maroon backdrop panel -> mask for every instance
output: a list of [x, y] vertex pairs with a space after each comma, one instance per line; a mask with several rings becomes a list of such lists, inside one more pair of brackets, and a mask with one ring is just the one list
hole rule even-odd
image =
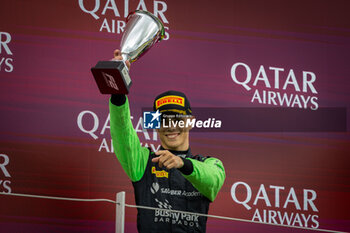
[[[109, 124], [108, 95], [101, 95], [89, 70], [100, 60], [112, 59], [114, 49], [118, 48], [128, 12], [137, 9], [147, 10], [155, 14], [163, 21], [166, 28], [165, 39], [132, 65], [130, 73], [133, 82], [129, 96], [133, 124], [143, 145], [158, 150], [160, 143], [155, 132], [142, 130], [142, 109], [152, 106], [155, 95], [170, 89], [186, 92], [194, 109], [204, 109], [207, 115], [218, 120], [225, 117], [225, 122], [218, 131], [199, 130], [191, 133], [191, 148], [193, 153], [214, 156], [222, 160], [226, 171], [226, 181], [216, 200], [211, 204], [210, 214], [289, 226], [350, 232], [350, 194], [350, 142], [348, 108], [350, 104], [350, 69], [348, 63], [350, 59], [350, 4], [346, 1], [247, 1], [227, 0], [223, 1], [117, 0], [68, 0], [50, 1], [38, 0], [26, 1], [14, 0], [0, 3], [0, 192], [66, 197], [115, 199], [116, 192], [126, 191], [126, 203], [134, 204], [133, 187], [115, 157], [111, 142]], [[0, 195], [0, 232], [115, 232], [115, 205], [111, 203], [62, 201]], [[290, 228], [208, 218], [208, 232], [291, 232]], [[272, 110], [276, 108], [316, 113], [310, 124], [316, 122], [316, 128], [296, 127], [307, 120], [272, 114], [270, 118], [261, 121], [260, 109]], [[126, 208], [125, 232], [136, 232], [136, 209]], [[276, 130], [260, 130], [263, 125], [272, 126], [284, 119], [284, 125]], [[258, 128], [249, 128], [237, 122], [257, 123]], [[294, 233], [312, 230], [293, 229]], [[336, 124], [342, 127], [332, 128]]]

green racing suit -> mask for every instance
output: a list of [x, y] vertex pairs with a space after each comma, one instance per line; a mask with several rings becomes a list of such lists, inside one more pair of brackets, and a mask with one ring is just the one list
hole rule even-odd
[[110, 100], [110, 125], [115, 153], [122, 167], [133, 184], [135, 193], [136, 204], [162, 208], [165, 211], [154, 211], [138, 209], [138, 232], [205, 232], [206, 226], [206, 218], [193, 215], [187, 216], [169, 212], [165, 209], [173, 209], [192, 212], [197, 212], [207, 214], [210, 202], [214, 201], [225, 180], [225, 171], [222, 163], [219, 159], [211, 157], [206, 157], [199, 155], [193, 156], [189, 150], [184, 152], [169, 151], [183, 158], [185, 168], [168, 170], [163, 168], [159, 168], [157, 164], [151, 161], [156, 155], [148, 148], [142, 147], [136, 132], [133, 127], [130, 116], [129, 103], [126, 96], [125, 103], [119, 106], [115, 105]]

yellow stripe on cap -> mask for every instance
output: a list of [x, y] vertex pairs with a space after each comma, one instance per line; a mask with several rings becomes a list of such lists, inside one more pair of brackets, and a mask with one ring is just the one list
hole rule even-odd
[[170, 96], [165, 96], [160, 98], [156, 100], [156, 109], [157, 109], [162, 106], [165, 105], [169, 104], [173, 104], [178, 105], [184, 107], [185, 105], [185, 99], [183, 97], [179, 96], [176, 96], [172, 95]]

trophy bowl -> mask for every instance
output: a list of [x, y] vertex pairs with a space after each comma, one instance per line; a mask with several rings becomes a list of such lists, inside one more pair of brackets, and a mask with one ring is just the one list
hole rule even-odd
[[91, 68], [91, 70], [99, 89], [102, 94], [128, 94], [130, 87], [132, 84], [128, 69], [125, 63], [127, 60], [131, 63], [135, 61], [142, 56], [157, 42], [161, 41], [164, 37], [165, 32], [163, 23], [155, 16], [149, 12], [141, 10], [137, 10], [128, 14], [126, 27], [122, 37], [120, 47], [123, 60], [119, 61], [99, 61], [95, 67]]

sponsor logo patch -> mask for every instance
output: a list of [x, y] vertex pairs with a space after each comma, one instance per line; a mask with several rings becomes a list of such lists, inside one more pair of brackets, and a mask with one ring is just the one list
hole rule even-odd
[[151, 172], [157, 176], [155, 177], [161, 178], [166, 177], [164, 178], [168, 178], [168, 172], [164, 171], [165, 170], [157, 171], [155, 167], [153, 165]]
[[168, 104], [172, 104], [179, 105], [183, 107], [185, 106], [185, 101], [183, 97], [177, 96], [165, 96], [157, 100], [156, 101], [156, 109], [157, 109], [162, 106]]

